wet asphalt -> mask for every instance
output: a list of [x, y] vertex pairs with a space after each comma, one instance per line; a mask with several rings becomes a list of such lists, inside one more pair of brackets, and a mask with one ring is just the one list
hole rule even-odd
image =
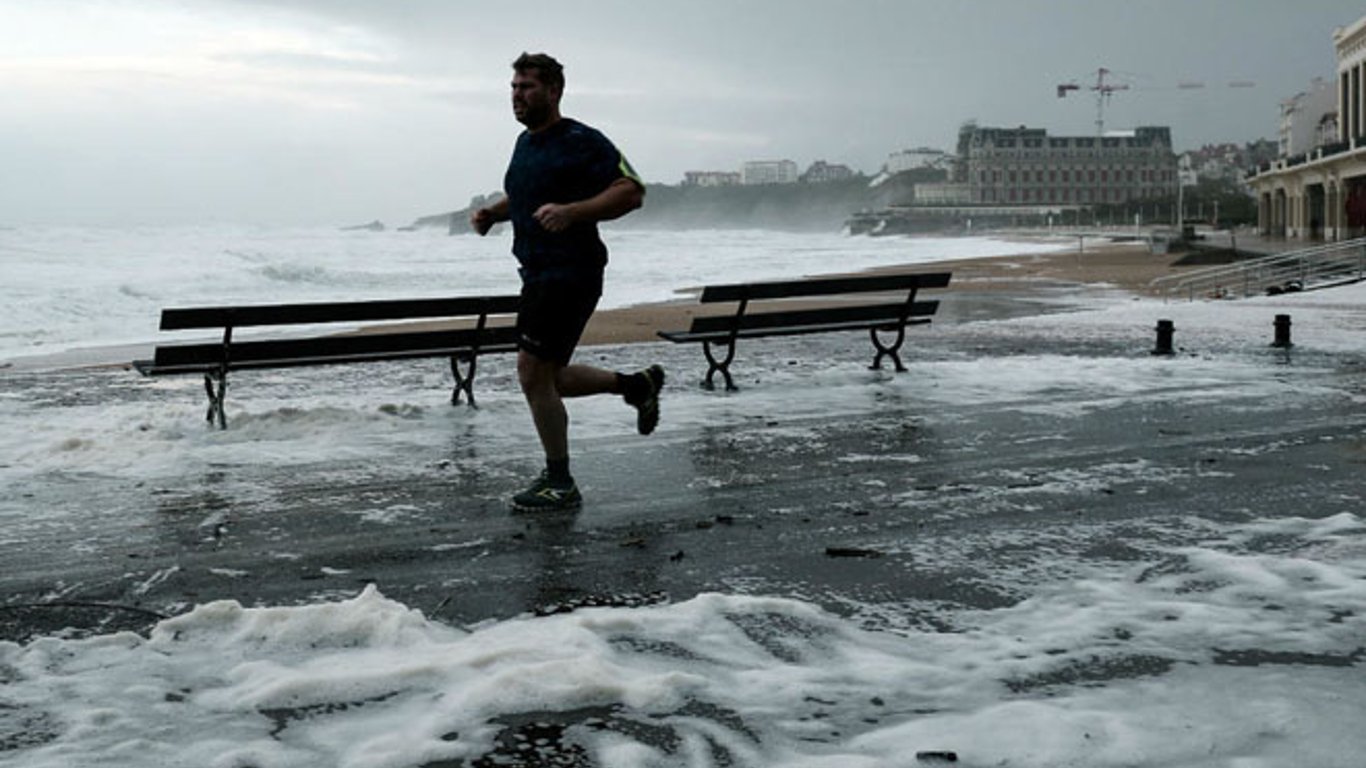
[[[1340, 393], [1366, 390], [1366, 357], [1288, 358], [1257, 350], [1268, 377], [1310, 377], [1329, 394], [1279, 403], [1173, 389], [1170, 397], [1114, 398], [1062, 418], [1067, 392], [970, 407], [930, 406], [898, 389], [830, 414], [784, 414], [780, 395], [760, 383], [723, 397], [769, 397], [776, 405], [771, 415], [689, 428], [663, 428], [649, 441], [578, 440], [575, 471], [587, 501], [577, 513], [527, 515], [508, 512], [509, 478], [525, 475], [526, 456], [486, 456], [478, 445], [453, 438], [450, 451], [432, 462], [396, 467], [356, 460], [282, 469], [265, 464], [148, 485], [75, 475], [24, 490], [20, 505], [85, 505], [89, 513], [0, 540], [0, 639], [22, 641], [53, 632], [80, 635], [150, 628], [156, 620], [220, 598], [250, 605], [288, 605], [353, 596], [368, 583], [438, 621], [458, 625], [600, 605], [633, 605], [682, 600], [707, 591], [785, 595], [810, 600], [873, 627], [895, 614], [902, 626], [953, 632], [957, 610], [1009, 606], [1029, 597], [1031, 584], [1079, 565], [1124, 566], [1155, 545], [1179, 543], [1204, 525], [1282, 514], [1319, 518], [1355, 509], [1366, 482], [1366, 414]], [[1039, 298], [998, 292], [947, 301], [934, 334], [911, 335], [906, 358], [913, 378], [917, 361], [1053, 353], [1101, 357], [1147, 356], [1149, 340], [1094, 342], [1024, 338], [965, 321], [1043, 311]], [[105, 370], [10, 375], [8, 385], [96, 389], [125, 372]], [[382, 527], [342, 512], [360, 505], [412, 510]], [[829, 334], [802, 342], [835, 352], [868, 345], [860, 334]], [[110, 508], [156, 509], [135, 519], [105, 514]], [[762, 369], [764, 353], [756, 349], [746, 365]]]

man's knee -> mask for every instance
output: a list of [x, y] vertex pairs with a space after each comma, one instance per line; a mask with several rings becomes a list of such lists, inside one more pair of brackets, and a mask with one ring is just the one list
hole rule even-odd
[[522, 350], [518, 352], [517, 369], [519, 383], [524, 393], [529, 395], [555, 389], [558, 370], [562, 367], [551, 361], [543, 360], [528, 352]]

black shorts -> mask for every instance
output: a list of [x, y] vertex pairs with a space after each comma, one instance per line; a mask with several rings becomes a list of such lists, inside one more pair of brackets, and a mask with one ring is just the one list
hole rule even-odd
[[601, 292], [601, 282], [570, 280], [540, 280], [524, 283], [521, 292], [521, 303], [517, 319], [518, 343], [520, 348], [542, 360], [567, 365], [596, 306]]

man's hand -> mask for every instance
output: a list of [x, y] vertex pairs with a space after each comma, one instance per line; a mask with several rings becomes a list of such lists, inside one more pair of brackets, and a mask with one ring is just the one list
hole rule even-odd
[[533, 217], [544, 229], [550, 232], [560, 232], [565, 230], [575, 223], [577, 210], [574, 204], [565, 204], [547, 203], [538, 208]]
[[505, 195], [492, 204], [478, 208], [470, 214], [469, 222], [472, 229], [481, 236], [486, 235], [496, 223], [509, 220], [509, 200]]
[[486, 235], [497, 221], [495, 214], [489, 208], [481, 207], [473, 212], [470, 216], [469, 220], [471, 228], [480, 236]]

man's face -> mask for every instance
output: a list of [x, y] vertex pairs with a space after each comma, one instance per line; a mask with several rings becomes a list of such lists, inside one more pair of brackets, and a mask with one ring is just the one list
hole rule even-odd
[[558, 89], [547, 86], [540, 81], [536, 69], [525, 72], [516, 72], [511, 83], [512, 106], [515, 118], [521, 123], [532, 129], [542, 127], [550, 119], [558, 105], [559, 94]]

